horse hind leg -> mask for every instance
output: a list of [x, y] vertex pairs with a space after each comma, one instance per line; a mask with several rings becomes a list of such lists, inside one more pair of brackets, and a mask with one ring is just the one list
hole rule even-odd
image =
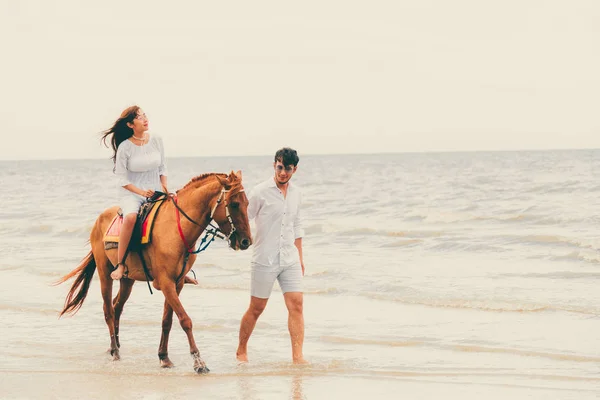
[[120, 359], [120, 355], [117, 343], [117, 339], [115, 331], [115, 311], [112, 300], [113, 281], [110, 277], [113, 268], [104, 248], [103, 235], [116, 212], [116, 208], [105, 211], [98, 217], [90, 235], [90, 242], [97, 269], [103, 301], [104, 314], [110, 337], [110, 345], [109, 352], [115, 361]]
[[115, 297], [112, 302], [114, 310], [114, 327], [116, 343], [117, 347], [120, 348], [119, 329], [120, 331], [120, 318], [122, 314], [124, 306], [130, 295], [135, 281], [130, 279], [124, 279], [126, 278], [120, 280], [120, 285], [118, 294]]
[[103, 307], [105, 319], [109, 332], [110, 338], [110, 347], [108, 351], [115, 361], [120, 360], [120, 355], [117, 343], [117, 339], [115, 329], [115, 311], [113, 306], [112, 297], [113, 281], [110, 277], [110, 268], [109, 266], [110, 262], [107, 257], [103, 254], [96, 258], [96, 251], [95, 254], [96, 262], [98, 269], [98, 273], [100, 281], [101, 292], [103, 300]]

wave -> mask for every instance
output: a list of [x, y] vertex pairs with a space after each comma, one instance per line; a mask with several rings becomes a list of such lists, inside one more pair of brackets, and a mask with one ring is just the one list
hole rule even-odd
[[[206, 283], [199, 279], [199, 284], [194, 286], [190, 285], [190, 289], [194, 290], [194, 288], [200, 289], [215, 290], [224, 290], [245, 291], [249, 291], [249, 283], [239, 284], [216, 284]], [[344, 290], [339, 288], [331, 287], [326, 288], [315, 288], [311, 289], [305, 288], [304, 291], [305, 294], [317, 294], [328, 295], [343, 294], [348, 293]], [[279, 291], [279, 285], [274, 285], [274, 291]]]
[[535, 225], [553, 225], [565, 223], [577, 223], [586, 222], [586, 218], [567, 218], [560, 216], [528, 213], [527, 210], [512, 212], [503, 211], [495, 214], [481, 214], [479, 215], [466, 212], [483, 208], [479, 206], [468, 206], [455, 212], [451, 211], [445, 212], [429, 212], [425, 214], [413, 214], [401, 217], [404, 222], [423, 222], [433, 224], [448, 224], [478, 222], [494, 222], [511, 224], [514, 223], [527, 223]]
[[402, 237], [419, 238], [438, 237], [443, 236], [446, 232], [435, 230], [430, 231], [426, 230], [398, 231], [377, 229], [371, 228], [362, 227], [358, 228], [344, 229], [334, 232], [327, 232], [330, 233], [335, 233], [341, 236], [370, 236], [393, 237]]
[[428, 250], [441, 251], [441, 252], [456, 251], [464, 251], [476, 253], [478, 252], [489, 253], [497, 253], [509, 251], [502, 247], [491, 245], [479, 243], [470, 243], [466, 238], [467, 242], [446, 242], [435, 244], [429, 247], [428, 246]]
[[538, 351], [509, 348], [488, 347], [471, 345], [452, 345], [450, 348], [464, 352], [489, 353], [497, 353], [517, 355], [521, 356], [538, 357], [549, 358], [554, 360], [565, 361], [592, 362], [600, 362], [600, 357], [573, 354], [542, 352]]
[[583, 189], [588, 190], [587, 186], [583, 185], [581, 181], [573, 180], [569, 181], [561, 180], [563, 181], [543, 184], [535, 186], [523, 192], [528, 193], [542, 194], [557, 193], [566, 193], [570, 194], [575, 191]]
[[600, 279], [600, 272], [584, 272], [562, 271], [557, 272], [541, 273], [525, 273], [521, 274], [513, 273], [500, 274], [496, 277], [505, 277], [512, 278], [510, 277], [525, 278], [533, 278], [562, 279]]
[[426, 216], [420, 215], [411, 215], [413, 216], [408, 216], [403, 218], [404, 221], [407, 222], [418, 222], [422, 221], [426, 219]]
[[12, 271], [17, 270], [25, 267], [22, 266], [12, 265], [0, 265], [0, 271]]
[[331, 288], [317, 289], [304, 289], [304, 293], [307, 294], [326, 294], [324, 295], [332, 294], [336, 294], [334, 295], [341, 294], [345, 294], [348, 292], [340, 288], [336, 288], [330, 287]]
[[515, 235], [503, 236], [510, 243], [540, 244], [545, 245], [549, 244], [554, 245], [559, 245], [570, 246], [585, 249], [593, 249], [595, 246], [595, 241], [588, 239], [577, 239], [564, 236], [547, 234], [540, 234], [536, 235]]
[[525, 213], [511, 213], [492, 216], [480, 216], [476, 217], [476, 220], [489, 221], [505, 223], [517, 223], [526, 222], [535, 225], [553, 225], [567, 222], [572, 223], [582, 222], [582, 219], [571, 219], [569, 220], [553, 216]]
[[29, 221], [34, 220], [43, 216], [44, 214], [41, 212], [22, 212], [12, 211], [8, 212], [0, 211], [0, 220], [4, 221], [13, 220], [18, 220]]
[[248, 290], [248, 285], [234, 285], [228, 284], [230, 285], [220, 284], [211, 284], [205, 283], [201, 280], [199, 278], [199, 282], [198, 285], [191, 285], [189, 286], [193, 289], [195, 287], [199, 289], [220, 290], [229, 290], [244, 291]]
[[[531, 258], [558, 260], [575, 260], [593, 262], [595, 256], [599, 247], [600, 249], [600, 243], [597, 239], [579, 238], [548, 234], [532, 234], [528, 235], [504, 234], [485, 237], [485, 241], [491, 246], [490, 250], [496, 251], [500, 250], [507, 251], [515, 246], [525, 246], [529, 247], [536, 246], [546, 247], [550, 249], [556, 250], [560, 248], [567, 249], [572, 249], [573, 251], [567, 255], [553, 256], [550, 257], [546, 254], [535, 256]], [[471, 250], [460, 244], [452, 243], [450, 244], [441, 244], [437, 246], [450, 246], [454, 248]], [[464, 238], [466, 242], [472, 239]]]
[[0, 226], [0, 234], [10, 235], [17, 234], [19, 233], [20, 229], [18, 226], [10, 225], [2, 225], [4, 226]]
[[90, 225], [64, 228], [55, 232], [53, 236], [60, 237], [85, 237], [89, 236], [94, 224]]
[[579, 251], [574, 251], [564, 255], [552, 256], [551, 255], [550, 260], [557, 261], [577, 261], [595, 264], [600, 264], [600, 256], [597, 252], [593, 252], [588, 253]]
[[344, 215], [356, 215], [361, 216], [374, 215], [378, 215], [381, 209], [369, 207], [362, 207], [362, 206], [358, 208], [353, 210], [345, 210], [341, 213]]
[[528, 236], [518, 237], [520, 242], [539, 243], [545, 244], [548, 243], [568, 243], [569, 241], [568, 239], [560, 236], [552, 235], [526, 235]]
[[418, 244], [423, 242], [423, 240], [421, 239], [407, 239], [409, 240], [398, 241], [391, 243], [386, 243], [381, 245], [381, 247], [386, 248], [392, 248], [405, 247]]
[[332, 275], [332, 272], [327, 270], [325, 270], [323, 271], [311, 272], [307, 272], [306, 275], [307, 276], [317, 277], [326, 276]]
[[61, 227], [51, 223], [42, 223], [40, 224], [35, 224], [24, 227], [23, 226], [15, 225], [2, 227], [0, 230], [1, 233], [7, 233], [18, 234], [33, 235], [42, 234], [40, 235], [50, 234], [55, 237], [88, 237], [93, 227], [93, 224], [89, 224], [77, 226], [65, 227]]
[[344, 337], [334, 336], [322, 336], [321, 340], [326, 342], [335, 343], [356, 344], [371, 345], [375, 345], [389, 347], [409, 347], [416, 346], [424, 344], [424, 342], [420, 341], [409, 340], [405, 341], [397, 340], [389, 340], [367, 339], [360, 339]]
[[476, 211], [474, 210], [480, 209], [480, 206], [477, 204], [471, 204], [469, 205], [464, 207], [458, 210], [461, 212]]
[[419, 346], [432, 347], [464, 352], [483, 353], [497, 353], [514, 355], [532, 357], [539, 357], [562, 361], [593, 362], [600, 362], [600, 357], [594, 356], [564, 353], [545, 352], [534, 350], [483, 346], [479, 345], [443, 344], [427, 342], [422, 340], [393, 340], [371, 339], [363, 339], [335, 336], [321, 336], [321, 340], [325, 342], [337, 344], [372, 345], [386, 347], [414, 347]]
[[600, 315], [600, 309], [569, 306], [563, 306], [533, 303], [515, 302], [496, 300], [456, 299], [446, 299], [403, 297], [378, 293], [367, 293], [362, 295], [372, 299], [396, 302], [409, 305], [419, 305], [438, 308], [465, 309], [493, 312], [533, 313], [551, 311], [558, 311], [589, 315]]
[[38, 225], [32, 225], [24, 229], [24, 233], [29, 234], [44, 234], [51, 233], [53, 230], [53, 226], [48, 224], [42, 224]]
[[[405, 230], [395, 229], [383, 229], [375, 227], [357, 226], [340, 226], [334, 223], [324, 223], [312, 224], [305, 228], [305, 232], [309, 235], [335, 234], [341, 236], [370, 236], [391, 237], [424, 238], [439, 237], [452, 235], [452, 222], [498, 222], [511, 224], [516, 223], [526, 223], [534, 225], [550, 225], [573, 224], [584, 221], [584, 219], [568, 219], [528, 214], [507, 214], [509, 215], [486, 216], [469, 216], [464, 219], [449, 217], [444, 223], [450, 228], [434, 229], [409, 229]], [[600, 241], [582, 238], [573, 238], [551, 234], [512, 235], [497, 236], [491, 238], [511, 243], [552, 244], [561, 244], [574, 246], [580, 248], [595, 248], [600, 247]], [[404, 217], [392, 218], [398, 224], [417, 219], [421, 222], [431, 223], [435, 219], [427, 216], [420, 216]], [[594, 221], [585, 221], [587, 225]], [[440, 218], [437, 222], [443, 222]], [[520, 229], [515, 227], [510, 229]]]
[[60, 312], [60, 309], [37, 308], [29, 306], [21, 305], [14, 305], [10, 304], [0, 303], [0, 310], [13, 311], [15, 312], [28, 314], [29, 313], [33, 314], [50, 315], [54, 315], [58, 316]]
[[203, 269], [210, 270], [210, 269], [222, 271], [232, 274], [236, 274], [250, 272], [249, 266], [245, 264], [229, 264], [221, 265], [223, 264], [205, 263], [201, 263], [195, 262], [192, 269], [194, 270]]

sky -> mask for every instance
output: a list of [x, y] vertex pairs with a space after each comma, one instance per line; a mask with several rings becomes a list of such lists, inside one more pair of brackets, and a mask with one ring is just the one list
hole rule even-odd
[[302, 154], [327, 154], [582, 148], [600, 148], [600, 0], [425, 0], [355, 1], [351, 0], [255, 1], [158, 1], [0, 0], [0, 160], [110, 158], [111, 152], [99, 143], [99, 132], [110, 127], [123, 109], [136, 103], [150, 118], [150, 131], [162, 135], [168, 157], [269, 155], [282, 146], [292, 146]]

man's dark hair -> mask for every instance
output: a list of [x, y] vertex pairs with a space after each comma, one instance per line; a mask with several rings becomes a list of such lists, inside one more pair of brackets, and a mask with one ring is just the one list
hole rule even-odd
[[275, 162], [279, 161], [285, 166], [292, 165], [297, 166], [299, 159], [296, 150], [288, 147], [284, 147], [276, 152], [274, 159]]

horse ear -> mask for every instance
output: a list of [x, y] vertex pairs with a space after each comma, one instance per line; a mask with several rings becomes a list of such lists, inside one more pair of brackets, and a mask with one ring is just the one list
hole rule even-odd
[[216, 177], [224, 188], [227, 190], [230, 189], [231, 185], [228, 179], [223, 177], [219, 175], [215, 175]]
[[[241, 175], [240, 175], [232, 170], [231, 171], [229, 175], [228, 174], [228, 179], [232, 184], [238, 181], [239, 180], [241, 180]], [[238, 172], [240, 172], [239, 170]]]
[[239, 170], [234, 174], [240, 179], [238, 180], [242, 180], [242, 171], [240, 170]]

